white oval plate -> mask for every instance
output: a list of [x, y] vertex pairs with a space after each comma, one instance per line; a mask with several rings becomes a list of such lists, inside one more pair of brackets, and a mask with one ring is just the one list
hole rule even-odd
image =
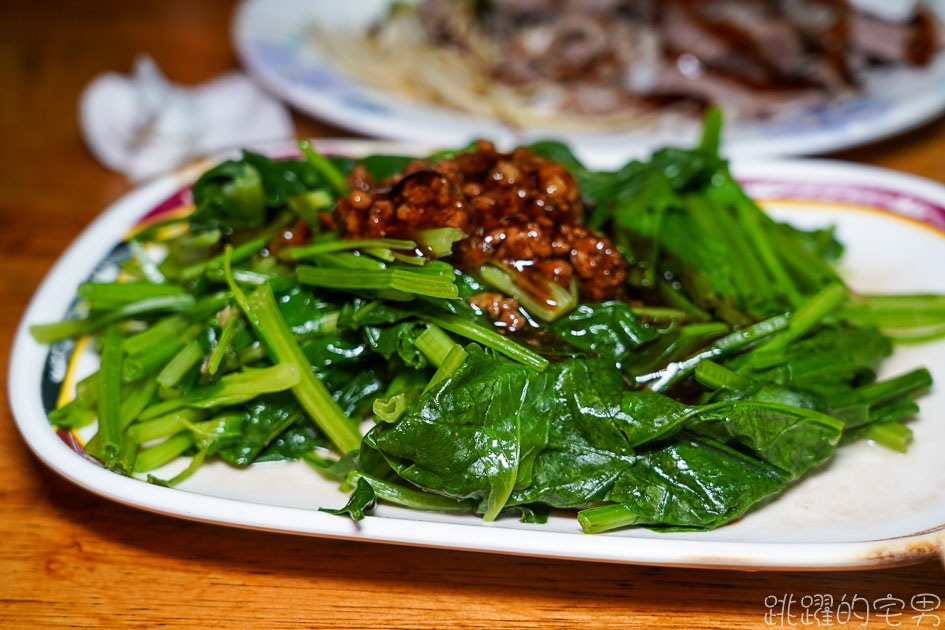
[[[566, 141], [582, 157], [610, 155], [617, 159], [636, 157], [665, 144], [691, 145], [698, 134], [698, 125], [608, 130], [595, 132], [539, 128], [515, 130], [496, 120], [413, 100], [370, 87], [335, 67], [313, 44], [309, 35], [312, 25], [358, 32], [382, 15], [390, 0], [244, 0], [235, 15], [231, 33], [237, 51], [248, 72], [280, 97], [309, 114], [369, 136], [458, 147], [476, 137], [488, 137], [505, 144], [552, 136]], [[940, 51], [927, 68], [886, 70], [874, 73], [860, 95], [762, 121], [733, 123], [725, 131], [725, 153], [733, 157], [810, 155], [831, 152], [871, 142], [915, 127], [945, 110], [945, 51]], [[945, 16], [945, 0], [933, 0], [932, 7]]]
[[[526, 525], [509, 518], [487, 524], [477, 517], [431, 514], [383, 505], [360, 523], [319, 512], [315, 508], [342, 506], [346, 495], [303, 463], [261, 464], [242, 471], [219, 462], [202, 466], [195, 475], [176, 488], [162, 487], [112, 473], [74, 451], [49, 425], [41, 392], [47, 360], [54, 366], [63, 362], [29, 337], [29, 325], [61, 319], [72, 304], [76, 288], [144, 215], [175, 195], [200, 172], [195, 168], [153, 181], [113, 204], [76, 239], [42, 282], [19, 325], [10, 361], [9, 395], [18, 428], [35, 454], [60, 475], [95, 493], [134, 507], [184, 518], [255, 529], [369, 541], [562, 558], [644, 564], [744, 568], [806, 568], [872, 567], [920, 561], [936, 553], [945, 544], [945, 392], [940, 385], [920, 400], [922, 414], [911, 424], [916, 440], [904, 456], [863, 441], [841, 449], [831, 463], [798, 483], [769, 505], [728, 526], [704, 533], [656, 533], [638, 528], [586, 536], [572, 515], [553, 515], [545, 525]], [[773, 215], [804, 227], [836, 223], [839, 239], [847, 246], [843, 273], [854, 289], [869, 292], [945, 292], [945, 186], [881, 169], [828, 161], [736, 162], [734, 172]], [[945, 382], [945, 340], [927, 344], [902, 346], [884, 363], [882, 376], [894, 375], [925, 364], [939, 383]], [[356, 156], [374, 152], [410, 152], [403, 147], [356, 141], [319, 141], [323, 152]], [[53, 369], [48, 375], [61, 382], [62, 374]], [[272, 152], [283, 155], [292, 151], [283, 147]], [[163, 470], [157, 476], [167, 478], [174, 470]]]

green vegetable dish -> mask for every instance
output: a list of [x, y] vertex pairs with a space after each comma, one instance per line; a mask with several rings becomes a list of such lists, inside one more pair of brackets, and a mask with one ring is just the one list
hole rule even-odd
[[[48, 414], [55, 429], [88, 429], [84, 450], [114, 472], [173, 487], [213, 458], [240, 468], [259, 462], [300, 459], [353, 493], [345, 507], [323, 510], [361, 520], [379, 501], [421, 510], [478, 514], [487, 521], [510, 517], [540, 524], [552, 509], [572, 510], [587, 534], [633, 525], [665, 531], [713, 529], [766, 502], [833, 455], [839, 446], [861, 438], [904, 452], [913, 436], [905, 422], [919, 410], [912, 398], [932, 385], [926, 368], [877, 381], [878, 366], [897, 344], [945, 336], [945, 296], [874, 296], [851, 293], [832, 267], [843, 251], [831, 230], [804, 231], [771, 219], [747, 197], [718, 153], [720, 117], [709, 113], [701, 143], [693, 149], [666, 148], [612, 172], [588, 171], [562, 143], [540, 142], [502, 154], [486, 141], [420, 158], [384, 155], [353, 159], [320, 155], [303, 141], [299, 159], [274, 160], [249, 151], [206, 171], [192, 187], [193, 212], [162, 215], [137, 230], [113, 254], [118, 279], [82, 283], [72, 318], [30, 329], [42, 344], [87, 338], [101, 358], [99, 370], [75, 384], [75, 397]], [[167, 480], [150, 473], [180, 458], [179, 473]]]

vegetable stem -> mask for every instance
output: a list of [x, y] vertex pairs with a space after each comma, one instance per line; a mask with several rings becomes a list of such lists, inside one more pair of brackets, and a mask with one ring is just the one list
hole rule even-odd
[[288, 199], [288, 208], [312, 227], [317, 229], [318, 225], [318, 215], [322, 212], [329, 209], [333, 206], [334, 201], [330, 194], [326, 191], [321, 189], [318, 189], [294, 195]]
[[905, 453], [913, 439], [913, 433], [909, 428], [897, 422], [883, 422], [873, 424], [868, 427], [866, 433], [867, 438], [885, 447], [900, 453]]
[[188, 343], [166, 364], [157, 377], [157, 382], [162, 386], [166, 388], [174, 387], [183, 377], [187, 371], [199, 362], [203, 357], [203, 352], [200, 344], [197, 340], [193, 340]]
[[198, 335], [202, 329], [201, 324], [193, 324], [180, 335], [163, 339], [160, 343], [154, 343], [143, 350], [127, 358], [124, 363], [123, 370], [123, 378], [125, 382], [131, 382], [153, 373], [163, 366], [174, 357], [182, 345], [186, 345]]
[[311, 372], [310, 366], [299, 366], [292, 362], [280, 362], [268, 368], [249, 369], [225, 375], [216, 383], [194, 389], [187, 399], [187, 405], [202, 408], [211, 408], [244, 402], [262, 394], [283, 391], [296, 386], [302, 381], [301, 372]]
[[225, 355], [226, 351], [236, 332], [243, 328], [243, 321], [242, 316], [238, 314], [233, 314], [227, 321], [223, 327], [219, 338], [211, 353], [207, 363], [207, 371], [211, 376], [216, 374]]
[[747, 236], [772, 280], [780, 293], [787, 298], [793, 307], [799, 306], [803, 300], [799, 290], [788, 274], [774, 250], [770, 242], [761, 220], [763, 215], [760, 209], [747, 197], [734, 180], [728, 177], [723, 185], [725, 191], [731, 199], [739, 220], [740, 225], [744, 228]]
[[390, 289], [404, 293], [422, 295], [436, 298], [453, 299], [458, 297], [458, 289], [451, 279], [402, 269], [360, 270], [332, 269], [307, 266], [300, 266], [295, 269], [299, 283], [333, 289], [364, 290], [379, 290]]
[[194, 439], [190, 432], [182, 432], [153, 447], [139, 451], [134, 461], [134, 473], [140, 473], [147, 472], [160, 467], [172, 461], [194, 445]]
[[548, 322], [554, 321], [574, 309], [577, 305], [577, 295], [553, 281], [542, 277], [536, 278], [535, 283], [541, 285], [533, 287], [523, 286], [519, 279], [507, 270], [495, 264], [488, 264], [480, 267], [479, 274], [485, 282], [517, 300], [527, 311], [542, 320]]
[[152, 297], [121, 305], [97, 318], [73, 319], [47, 324], [38, 324], [30, 327], [30, 333], [38, 343], [49, 344], [69, 338], [98, 331], [112, 323], [132, 317], [159, 312], [175, 312], [184, 311], [192, 307], [195, 303], [194, 297], [187, 293]]
[[375, 416], [375, 420], [382, 422], [391, 423], [396, 422], [406, 409], [407, 403], [406, 394], [402, 392], [383, 398], [375, 399], [372, 406], [372, 410]]
[[186, 408], [149, 420], [131, 425], [126, 433], [134, 439], [137, 443], [142, 444], [177, 433], [187, 427], [187, 423], [201, 421], [207, 414], [204, 410]]
[[925, 368], [920, 368], [893, 378], [876, 382], [853, 389], [830, 398], [831, 407], [837, 409], [851, 406], [856, 404], [879, 405], [897, 398], [929, 388], [932, 384], [932, 378], [930, 372]]
[[123, 430], [135, 420], [136, 420], [151, 400], [157, 390], [158, 384], [155, 379], [150, 378], [141, 383], [139, 382], [131, 387], [131, 391], [122, 402], [120, 410], [121, 414], [121, 425]]
[[[268, 238], [260, 237], [241, 244], [234, 248], [228, 244], [226, 250], [230, 251], [229, 257], [230, 263], [239, 262], [248, 258], [267, 245]], [[222, 266], [226, 257], [225, 252], [206, 261], [194, 264], [181, 270], [181, 277], [186, 280], [191, 279], [214, 267], [218, 268]]]
[[452, 254], [452, 250], [453, 244], [463, 239], [466, 235], [462, 230], [452, 227], [442, 227], [419, 231], [416, 235], [419, 245], [428, 250], [437, 258], [441, 258]]
[[411, 240], [381, 239], [352, 239], [321, 242], [305, 246], [289, 247], [279, 252], [279, 258], [290, 261], [297, 261], [327, 253], [375, 248], [406, 250], [415, 250], [416, 244]]
[[344, 454], [359, 447], [361, 437], [357, 429], [344, 414], [327, 389], [313, 372], [310, 364], [293, 336], [279, 310], [270, 286], [264, 285], [255, 290], [247, 302], [247, 316], [262, 339], [274, 361], [290, 363], [298, 368], [302, 380], [293, 387], [293, 392], [301, 405], [333, 443]]
[[438, 327], [434, 324], [428, 324], [425, 330], [415, 339], [414, 344], [434, 365], [439, 366], [442, 364], [454, 346], [458, 345]]
[[424, 320], [448, 331], [475, 341], [525, 365], [532, 367], [543, 372], [549, 365], [549, 360], [529, 349], [504, 337], [495, 331], [474, 323], [452, 314], [442, 314], [422, 313], [418, 316]]
[[187, 326], [187, 319], [180, 315], [172, 315], [159, 321], [143, 331], [125, 338], [123, 342], [123, 348], [126, 354], [131, 355], [137, 354], [154, 345], [165, 344], [170, 339], [176, 338]]
[[612, 504], [579, 511], [577, 517], [585, 534], [594, 534], [630, 525], [646, 524], [646, 520], [626, 506], [621, 504]]
[[698, 382], [710, 389], [724, 389], [732, 391], [745, 387], [752, 382], [748, 378], [710, 360], [702, 360], [696, 365], [695, 372], [695, 377]]
[[98, 416], [98, 431], [101, 436], [102, 452], [106, 467], [113, 470], [117, 468], [121, 458], [123, 445], [121, 415], [121, 389], [123, 353], [122, 346], [122, 336], [116, 328], [112, 327], [106, 331], [102, 346], [99, 385]]
[[768, 352], [780, 350], [793, 340], [800, 338], [820, 322], [823, 317], [833, 311], [847, 296], [846, 287], [841, 283], [834, 283], [827, 286], [799, 307], [794, 313], [786, 330], [775, 337], [771, 339], [754, 351], [760, 356]]
[[423, 390], [422, 393], [429, 391], [439, 384], [452, 376], [462, 365], [468, 356], [464, 349], [458, 344], [453, 344], [453, 346], [440, 364], [437, 370]]
[[649, 383], [648, 389], [658, 392], [666, 389], [688, 376], [697, 366], [702, 361], [709, 358], [726, 356], [739, 351], [769, 336], [787, 328], [791, 318], [786, 315], [779, 315], [756, 323], [744, 329], [733, 332], [713, 342], [709, 347], [682, 361], [672, 362], [656, 372], [638, 377], [637, 381], [643, 383]]
[[344, 176], [329, 160], [317, 152], [311, 142], [307, 140], [300, 140], [298, 146], [306, 160], [325, 180], [334, 193], [338, 196], [346, 196], [350, 191]]
[[155, 284], [144, 282], [113, 282], [109, 283], [85, 282], [79, 285], [77, 292], [78, 297], [86, 300], [92, 309], [112, 309], [130, 303], [150, 298], [185, 295], [186, 291], [180, 286], [165, 284]]

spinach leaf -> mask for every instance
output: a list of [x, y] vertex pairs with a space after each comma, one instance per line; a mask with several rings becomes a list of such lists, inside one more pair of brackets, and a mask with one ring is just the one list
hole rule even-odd
[[416, 369], [422, 369], [428, 366], [428, 361], [422, 352], [416, 347], [414, 343], [418, 336], [425, 330], [426, 326], [416, 320], [410, 320], [400, 322], [391, 326], [367, 326], [362, 329], [364, 339], [372, 351], [388, 359], [396, 355], [401, 359], [406, 366]]
[[244, 149], [241, 159], [226, 161], [204, 173], [194, 185], [192, 190], [196, 209], [191, 218], [192, 226], [202, 230], [217, 228], [239, 229], [263, 226], [270, 219], [268, 210], [284, 206], [291, 198], [304, 192], [324, 186], [323, 178], [308, 162], [290, 159], [275, 160]]
[[371, 510], [376, 504], [377, 498], [374, 490], [369, 482], [362, 478], [359, 479], [356, 487], [345, 506], [339, 509], [319, 508], [320, 511], [336, 515], [349, 515], [353, 520], [358, 521], [362, 520], [365, 516], [365, 512]]
[[[607, 413], [618, 407], [622, 389], [619, 371], [600, 362], [588, 363], [577, 360], [551, 366], [549, 373], [555, 376], [555, 405], [550, 415], [547, 445], [534, 458], [528, 483], [517, 487], [510, 498], [509, 505], [541, 503], [560, 508], [584, 507], [605, 500], [613, 484], [633, 461], [633, 450], [624, 435], [610, 420]], [[598, 387], [582, 394], [574, 393], [576, 387], [587, 387], [592, 384]]]
[[388, 377], [386, 372], [371, 362], [329, 369], [320, 375], [323, 381], [344, 413], [353, 420], [360, 421], [369, 410], [373, 401], [381, 392]]
[[546, 524], [550, 513], [550, 509], [547, 505], [536, 503], [536, 504], [512, 506], [508, 507], [503, 510], [503, 514], [519, 514], [520, 522], [524, 523], [541, 524]]
[[341, 331], [336, 333], [313, 337], [302, 342], [300, 346], [305, 356], [317, 372], [322, 372], [326, 369], [359, 362], [367, 357], [368, 349], [367, 344], [359, 338], [357, 334], [351, 331]]
[[496, 518], [521, 477], [523, 484], [531, 474], [532, 460], [547, 442], [548, 422], [554, 403], [553, 382], [549, 376], [508, 360], [491, 356], [476, 345], [467, 347], [469, 357], [453, 377], [434, 387], [395, 423], [378, 425], [371, 432], [376, 445], [400, 476], [414, 484], [454, 498], [464, 499], [471, 498], [480, 502], [479, 509], [489, 521]]
[[325, 329], [324, 316], [337, 310], [337, 305], [315, 296], [312, 292], [298, 285], [278, 297], [278, 304], [281, 313], [294, 335], [303, 335], [321, 332]]
[[843, 430], [844, 423], [818, 411], [778, 403], [751, 401], [728, 401], [695, 408], [691, 420], [686, 423], [687, 430], [699, 435], [710, 437], [721, 442], [739, 445], [751, 451], [756, 457], [796, 478], [811, 468], [825, 461], [831, 456]]
[[[217, 449], [224, 460], [239, 466], [244, 466], [256, 462], [296, 459], [318, 447], [328, 447], [328, 441], [309, 416], [301, 408], [289, 392], [262, 396], [243, 407], [244, 412], [232, 418], [223, 415], [226, 425], [208, 427], [202, 431], [210, 441], [206, 445], [210, 454]], [[373, 398], [382, 388], [382, 380], [374, 369], [364, 368], [353, 370], [335, 367], [324, 370], [321, 377], [346, 415], [356, 419], [364, 414]], [[195, 433], [199, 444], [203, 444], [200, 440], [200, 433]]]
[[[374, 449], [400, 477], [422, 488], [454, 498], [477, 500], [477, 512], [493, 519], [503, 507], [536, 504], [558, 507], [586, 507], [606, 501], [618, 502], [635, 515], [632, 523], [663, 527], [708, 528], [723, 524], [831, 455], [844, 424], [814, 410], [752, 400], [728, 400], [700, 406], [685, 405], [658, 393], [624, 391], [620, 370], [610, 361], [575, 359], [552, 365], [543, 374], [471, 347], [469, 359], [453, 377], [425, 395], [395, 423], [376, 426], [365, 440], [364, 454]], [[691, 463], [692, 469], [673, 469]]]
[[739, 355], [725, 362], [726, 366], [740, 373], [750, 374], [753, 379], [774, 384], [794, 390], [828, 397], [851, 387], [870, 382], [875, 379], [879, 363], [892, 352], [891, 342], [875, 329], [839, 323], [823, 326], [808, 337], [791, 342], [784, 348], [765, 358], [765, 363], [773, 363], [771, 367], [754, 367], [754, 355], [750, 353]]
[[527, 147], [535, 154], [555, 162], [563, 166], [567, 169], [577, 178], [587, 172], [587, 170], [583, 163], [576, 157], [568, 145], [560, 141], [554, 140], [538, 140]]
[[237, 443], [243, 434], [244, 426], [249, 414], [241, 411], [236, 413], [226, 413], [206, 421], [191, 423], [190, 428], [195, 440], [196, 445], [199, 451], [205, 452], [207, 456], [211, 456], [220, 450], [233, 445]]
[[729, 522], [758, 502], [782, 490], [790, 480], [790, 476], [778, 469], [712, 440], [684, 435], [672, 443], [640, 454], [615, 482], [606, 499], [617, 504], [584, 510], [577, 515], [586, 533], [592, 533], [629, 525], [640, 525], [665, 531], [710, 529]]
[[302, 455], [320, 447], [328, 449], [331, 445], [309, 417], [302, 417], [294, 424], [280, 434], [265, 447], [253, 461], [255, 463], [271, 461], [294, 460], [299, 459]]
[[325, 186], [322, 178], [309, 163], [303, 160], [286, 159], [274, 160], [260, 154], [244, 149], [243, 154], [243, 161], [258, 172], [264, 192], [266, 206], [272, 208], [282, 206], [293, 196], [303, 192]]
[[658, 337], [656, 330], [640, 322], [625, 302], [611, 301], [599, 305], [581, 304], [570, 313], [549, 325], [567, 344], [592, 355], [616, 361], [621, 361], [627, 358], [634, 349]]
[[362, 165], [375, 180], [379, 182], [398, 174], [403, 171], [406, 166], [416, 158], [407, 156], [389, 155], [375, 154], [357, 161], [358, 164]]
[[304, 416], [304, 412], [289, 392], [257, 397], [252, 403], [245, 406], [248, 415], [243, 426], [242, 434], [237, 442], [230, 446], [220, 449], [219, 454], [224, 460], [239, 466], [246, 466], [253, 462], [258, 454], [285, 430]]
[[359, 328], [370, 325], [392, 324], [412, 316], [413, 310], [395, 303], [378, 300], [369, 300], [359, 297], [347, 302], [342, 306], [338, 321], [338, 326], [344, 328]]
[[324, 456], [315, 451], [311, 451], [301, 454], [301, 458], [325, 477], [340, 482], [345, 482], [349, 474], [357, 468], [358, 461], [358, 451], [354, 450], [346, 454], [339, 459]]
[[191, 224], [200, 229], [210, 229], [218, 227], [244, 228], [262, 226], [266, 220], [265, 196], [260, 175], [257, 169], [243, 161], [229, 160], [204, 173], [193, 186], [192, 190], [196, 208], [191, 218]]

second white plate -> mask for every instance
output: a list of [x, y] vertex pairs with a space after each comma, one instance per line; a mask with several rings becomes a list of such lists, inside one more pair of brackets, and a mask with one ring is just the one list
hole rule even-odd
[[[415, 101], [366, 85], [337, 68], [312, 41], [312, 27], [359, 32], [378, 19], [391, 3], [387, 0], [244, 0], [236, 12], [232, 28], [233, 43], [247, 71], [279, 96], [306, 113], [366, 135], [396, 140], [458, 146], [480, 136], [509, 144], [530, 139], [552, 137], [566, 141], [582, 158], [609, 156], [615, 161], [647, 154], [651, 149], [668, 144], [692, 145], [699, 133], [698, 124], [597, 131], [570, 131], [550, 127], [515, 130], [501, 122], [433, 104]], [[725, 131], [725, 153], [733, 157], [810, 155], [831, 152], [871, 142], [914, 127], [945, 111], [945, 51], [940, 51], [925, 69], [896, 68], [875, 72], [859, 95], [765, 120], [730, 124]], [[945, 0], [933, 0], [935, 10], [945, 8]]]

